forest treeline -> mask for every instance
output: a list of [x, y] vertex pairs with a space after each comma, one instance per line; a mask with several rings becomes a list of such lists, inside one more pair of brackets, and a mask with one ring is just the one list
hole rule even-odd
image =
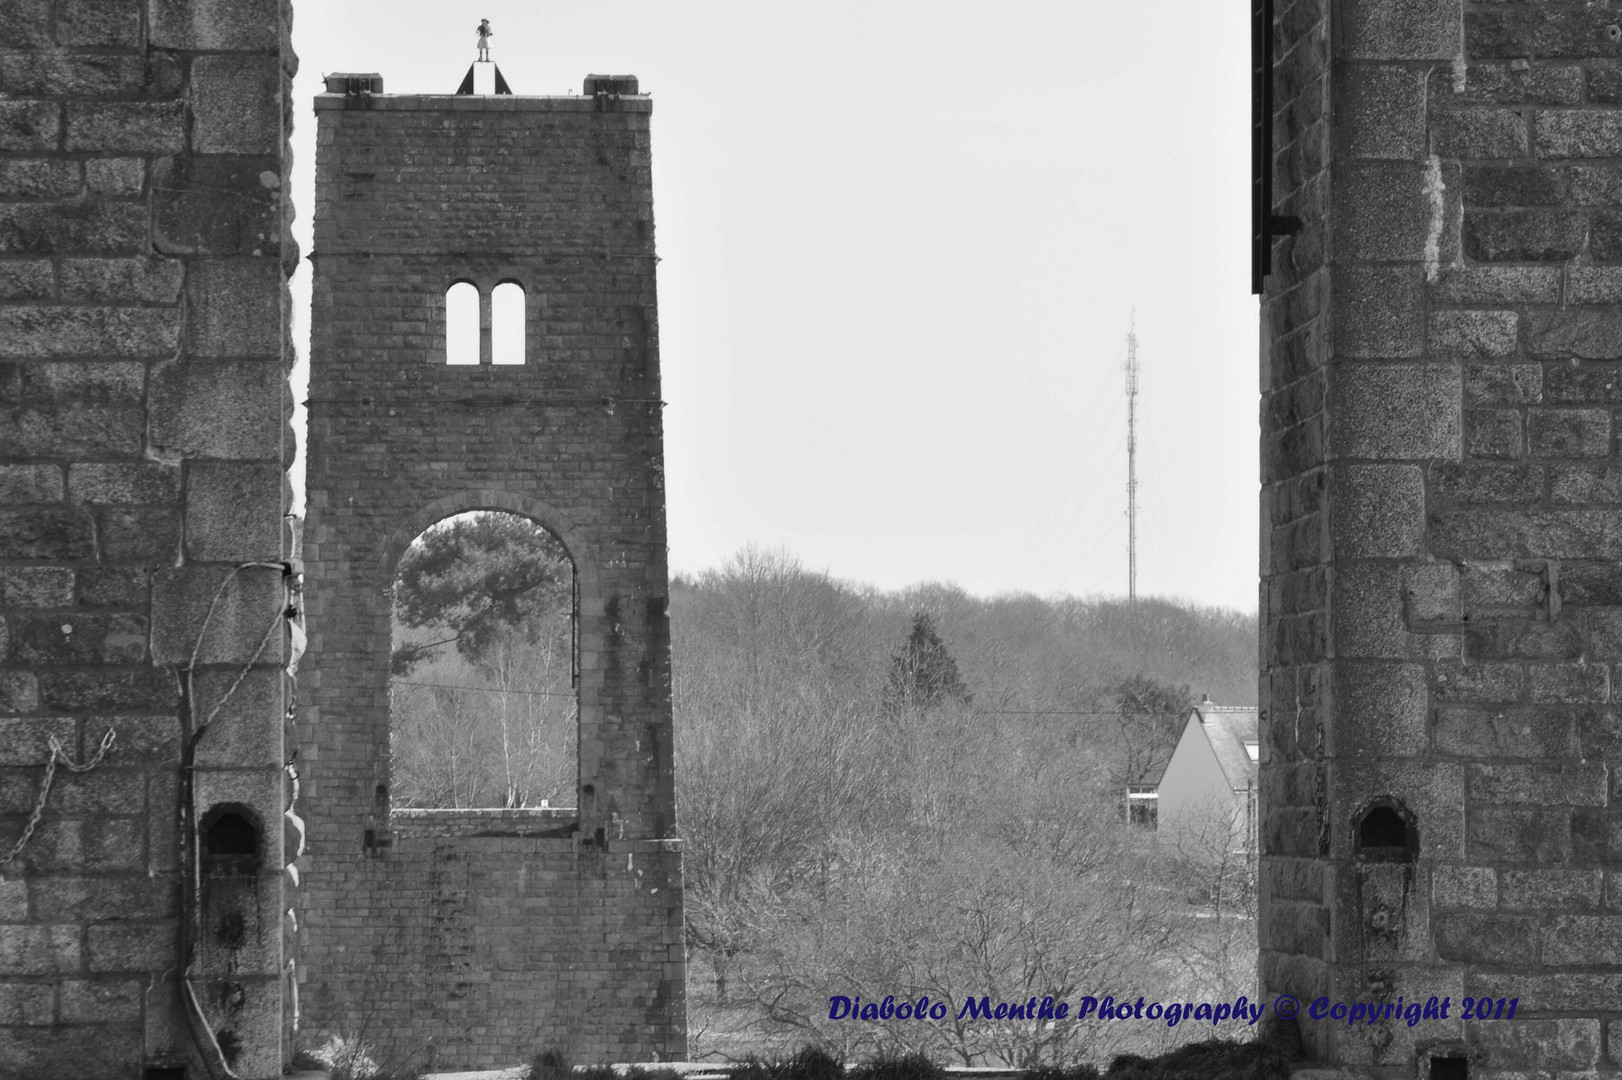
[[[1161, 1049], [1211, 1032], [1146, 1024], [1111, 1026], [947, 1019], [829, 1020], [830, 998], [1021, 1001], [1098, 995], [1210, 1001], [1254, 991], [1253, 864], [1232, 850], [1222, 808], [1212, 807], [1212, 828], [1171, 838], [1125, 824], [1124, 786], [1165, 763], [1193, 701], [1255, 703], [1255, 616], [1164, 601], [972, 596], [949, 584], [886, 593], [805, 568], [788, 552], [748, 548], [712, 571], [673, 579], [670, 604], [679, 820], [684, 843], [691, 1049], [696, 1056], [741, 1057], [819, 1044], [842, 1056], [919, 1051], [965, 1064], [1032, 1066]], [[408, 556], [397, 591], [394, 786], [398, 805], [557, 805], [571, 796], [573, 716], [558, 606], [567, 594], [550, 537], [526, 525], [497, 538], [478, 516], [463, 537], [427, 535], [420, 563]], [[550, 572], [526, 577], [498, 553], [504, 544], [534, 544]], [[474, 600], [428, 606], [413, 600], [451, 575]], [[428, 775], [458, 737], [463, 785]]]

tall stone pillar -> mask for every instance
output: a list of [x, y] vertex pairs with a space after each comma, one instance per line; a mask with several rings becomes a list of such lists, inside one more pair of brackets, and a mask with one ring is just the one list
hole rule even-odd
[[[1262, 299], [1262, 992], [1300, 998], [1299, 1030], [1312, 1055], [1380, 1076], [1503, 1076], [1613, 1068], [1622, 1055], [1605, 1026], [1622, 1008], [1622, 919], [1614, 875], [1622, 863], [1622, 810], [1608, 778], [1622, 726], [1612, 698], [1613, 666], [1622, 656], [1622, 468], [1614, 430], [1622, 377], [1622, 14], [1601, 6], [1413, 0], [1282, 0], [1266, 5], [1273, 200], [1266, 213], [1271, 270]], [[1368, 1026], [1311, 1017], [1312, 1001], [1398, 1001], [1448, 1003], [1448, 1015]], [[1467, 1019], [1488, 998], [1494, 1020]]]

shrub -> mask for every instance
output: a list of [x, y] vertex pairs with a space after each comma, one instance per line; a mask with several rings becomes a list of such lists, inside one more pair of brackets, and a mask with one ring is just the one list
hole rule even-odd
[[1210, 1040], [1187, 1045], [1153, 1059], [1132, 1055], [1117, 1056], [1104, 1075], [1105, 1080], [1289, 1080], [1291, 1073], [1289, 1061], [1277, 1048], [1265, 1043]]

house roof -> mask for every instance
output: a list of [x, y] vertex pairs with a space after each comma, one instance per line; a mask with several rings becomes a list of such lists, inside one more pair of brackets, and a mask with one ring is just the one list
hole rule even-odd
[[1224, 707], [1202, 702], [1192, 710], [1191, 718], [1198, 718], [1209, 740], [1222, 771], [1231, 788], [1241, 790], [1256, 784], [1258, 777], [1258, 762], [1246, 748], [1246, 744], [1259, 745], [1259, 713], [1256, 707]]

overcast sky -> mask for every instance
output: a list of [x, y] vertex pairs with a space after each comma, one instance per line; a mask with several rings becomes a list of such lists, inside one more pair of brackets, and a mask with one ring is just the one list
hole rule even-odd
[[[811, 568], [885, 588], [949, 580], [975, 593], [1124, 595], [1127, 587], [1125, 343], [1134, 308], [1140, 348], [1138, 591], [1254, 611], [1257, 556], [1257, 303], [1249, 294], [1248, 8], [1199, 0], [1172, 0], [1153, 9], [1099, 1], [983, 3], [837, 0], [802, 7], [730, 0], [623, 0], [614, 4], [325, 0], [297, 6], [295, 186], [300, 247], [309, 252], [313, 180], [313, 98], [326, 71], [380, 71], [390, 93], [453, 93], [475, 56], [478, 18], [492, 21], [492, 56], [516, 94], [577, 94], [586, 73], [635, 74], [653, 98], [653, 160], [672, 571], [694, 573], [717, 565], [747, 543], [785, 547]], [[296, 311], [307, 313], [308, 263], [295, 283]], [[303, 356], [307, 325], [294, 327]]]

